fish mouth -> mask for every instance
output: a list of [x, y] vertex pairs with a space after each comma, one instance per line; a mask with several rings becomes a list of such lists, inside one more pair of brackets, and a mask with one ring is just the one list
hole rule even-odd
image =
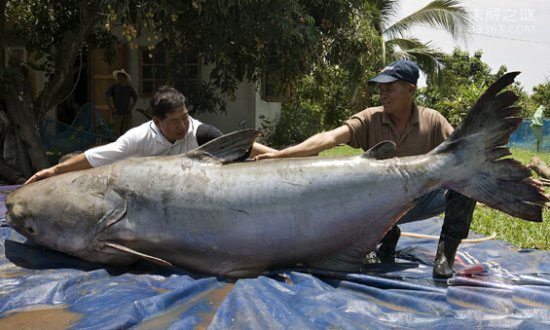
[[9, 213], [10, 212], [6, 213], [5, 218], [5, 222], [9, 225], [13, 227], [11, 218]]
[[8, 212], [5, 217], [6, 222], [7, 224], [18, 232], [30, 239], [37, 235], [37, 230], [33, 225], [29, 223], [25, 224], [21, 224], [20, 222], [14, 220]]
[[8, 211], [5, 216], [5, 220], [8, 226], [12, 227], [12, 228], [21, 233], [25, 233], [25, 230], [15, 221], [13, 219], [9, 213]]

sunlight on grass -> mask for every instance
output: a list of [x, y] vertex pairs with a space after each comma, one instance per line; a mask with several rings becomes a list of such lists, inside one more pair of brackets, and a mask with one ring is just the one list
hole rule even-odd
[[[505, 240], [511, 243], [518, 248], [534, 248], [546, 250], [550, 250], [550, 210], [547, 206], [543, 211], [543, 223], [533, 223], [510, 216], [504, 213], [482, 205], [476, 208], [472, 224], [471, 229], [482, 234], [488, 235], [494, 232], [498, 233], [496, 238]], [[526, 150], [512, 148], [511, 150], [514, 158], [524, 164], [527, 164], [533, 156], [535, 156], [550, 164], [550, 153], [534, 152]], [[550, 188], [545, 188], [546, 194], [550, 193]], [[533, 177], [538, 177], [535, 173]]]
[[326, 150], [320, 153], [320, 156], [328, 156], [326, 157], [335, 156], [344, 156], [359, 155], [363, 153], [362, 149], [355, 149], [349, 146], [346, 145], [342, 145], [328, 150]]
[[[550, 250], [550, 210], [548, 207], [543, 210], [543, 223], [535, 223], [512, 217], [502, 212], [495, 210], [483, 205], [478, 205], [475, 211], [471, 229], [476, 232], [486, 235], [491, 235], [494, 231], [497, 235], [497, 239], [501, 239], [509, 242], [519, 248], [534, 248], [546, 250]], [[526, 165], [534, 155], [549, 164], [550, 162], [550, 153], [538, 153], [526, 150], [512, 148], [512, 157]], [[341, 156], [358, 155], [364, 152], [360, 149], [355, 149], [348, 146], [340, 146], [323, 152], [319, 155], [327, 157], [334, 156]], [[546, 194], [550, 193], [550, 188], [546, 188]], [[533, 177], [538, 177], [535, 173]]]

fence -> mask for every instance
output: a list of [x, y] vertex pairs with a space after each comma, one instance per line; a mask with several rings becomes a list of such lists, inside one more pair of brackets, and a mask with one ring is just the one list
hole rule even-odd
[[[531, 120], [526, 119], [522, 123], [520, 127], [513, 133], [510, 139], [510, 147], [526, 149], [534, 151], [536, 150], [536, 139], [531, 128]], [[538, 151], [543, 152], [550, 152], [550, 120], [546, 119], [548, 120], [544, 120], [543, 133], [543, 140]]]
[[42, 143], [47, 153], [50, 162], [55, 163], [62, 156], [69, 153], [77, 151], [83, 151], [94, 145], [107, 143], [114, 140], [114, 136], [109, 128], [98, 113], [93, 103], [86, 103], [80, 110], [70, 126], [58, 121], [45, 119], [41, 124], [40, 128], [40, 132]]

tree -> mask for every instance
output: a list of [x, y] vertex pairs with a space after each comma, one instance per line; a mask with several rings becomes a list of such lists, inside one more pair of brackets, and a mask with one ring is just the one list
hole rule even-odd
[[[390, 62], [400, 59], [414, 60], [425, 73], [438, 77], [440, 86], [446, 83], [442, 77], [437, 74], [442, 67], [444, 54], [433, 47], [431, 42], [422, 42], [417, 38], [410, 35], [411, 29], [416, 26], [425, 25], [449, 32], [455, 39], [461, 37], [470, 26], [469, 13], [455, 0], [434, 0], [424, 7], [394, 23], [390, 24], [398, 12], [400, 0], [369, 0], [376, 9], [372, 21], [380, 36], [381, 50], [379, 54], [380, 69]], [[352, 97], [352, 101], [354, 112], [360, 111], [368, 106], [372, 96], [369, 90], [367, 82], [372, 76], [364, 75], [361, 80], [357, 82], [355, 91]], [[373, 58], [365, 57], [361, 62], [373, 61]]]
[[[417, 39], [409, 36], [410, 29], [415, 25], [424, 24], [445, 30], [455, 37], [459, 37], [462, 31], [469, 27], [468, 14], [458, 1], [442, 0], [433, 1], [427, 6], [391, 25], [389, 23], [397, 12], [399, 1], [377, 0], [370, 0], [365, 3], [364, 11], [356, 13], [354, 17], [357, 32], [350, 30], [353, 34], [361, 37], [355, 39], [365, 43], [364, 47], [355, 47], [346, 52], [340, 52], [340, 61], [336, 62], [327, 61], [315, 67], [312, 72], [296, 82], [296, 93], [294, 98], [283, 106], [281, 118], [278, 126], [269, 129], [273, 134], [267, 142], [279, 147], [298, 142], [320, 130], [327, 130], [339, 125], [352, 114], [371, 106], [376, 102], [377, 94], [367, 83], [384, 66], [386, 61], [402, 58], [415, 60], [426, 72], [434, 72], [442, 66], [443, 54], [431, 48], [429, 43], [424, 44]], [[349, 58], [350, 53], [354, 59], [346, 60], [341, 57]], [[299, 123], [304, 119], [308, 124]]]
[[[442, 85], [438, 82], [439, 77], [432, 76], [428, 76], [427, 81], [427, 86], [418, 92], [418, 102], [425, 105], [438, 110], [448, 119], [451, 124], [457, 125], [482, 93], [486, 87], [496, 81], [497, 77], [491, 74], [491, 68], [481, 60], [482, 56], [482, 52], [477, 50], [472, 57], [466, 50], [465, 52], [456, 47], [452, 54], [443, 56], [442, 60], [446, 66], [441, 70], [440, 76], [447, 83]], [[505, 70], [501, 68], [498, 75]]]
[[[439, 84], [438, 78], [433, 76], [428, 76], [427, 82], [427, 86], [419, 90], [416, 97], [417, 103], [433, 108], [441, 112], [449, 121], [454, 126], [458, 125], [480, 96], [485, 92], [486, 88], [507, 72], [507, 68], [503, 65], [493, 74], [490, 67], [486, 63], [482, 61], [482, 51], [476, 51], [472, 56], [466, 51], [455, 48], [452, 54], [446, 55], [442, 58], [444, 66], [440, 73], [446, 83], [443, 85]], [[509, 89], [513, 90], [519, 97], [517, 104], [523, 108], [522, 116], [527, 117], [534, 111], [531, 100], [519, 82], [515, 82]]]
[[[48, 0], [32, 0], [26, 1], [0, 0], [0, 11], [5, 14], [0, 17], [0, 51], [5, 48], [8, 27], [11, 35], [23, 41], [28, 52], [34, 60], [28, 63], [13, 63], [0, 71], [3, 88], [0, 93], [5, 113], [19, 146], [17, 161], [8, 165], [10, 170], [18, 172], [17, 177], [27, 177], [35, 171], [48, 165], [40, 143], [37, 127], [44, 116], [69, 95], [66, 86], [70, 85], [73, 73], [73, 65], [86, 45], [106, 49], [107, 60], [112, 57], [115, 43], [126, 43], [131, 47], [137, 47], [136, 38], [150, 38], [150, 48], [153, 53], [158, 42], [163, 41], [173, 59], [177, 59], [179, 49], [187, 48], [199, 52], [205, 62], [212, 66], [211, 84], [204, 84], [194, 81], [177, 81], [177, 74], [166, 77], [183, 90], [197, 91], [196, 96], [190, 95], [195, 105], [203, 98], [207, 103], [195, 108], [205, 111], [223, 110], [223, 102], [215, 98], [219, 93], [231, 96], [239, 82], [246, 80], [257, 82], [266, 73], [279, 75], [282, 81], [289, 82], [307, 73], [326, 62], [346, 65], [353, 57], [349, 51], [356, 45], [353, 33], [356, 29], [354, 15], [365, 9], [365, 0], [331, 1], [316, 0], [226, 1], [204, 1], [101, 0], [97, 1], [75, 0], [60, 1]], [[28, 76], [30, 71], [43, 72], [47, 77], [47, 82], [36, 98], [31, 96]], [[338, 61], [340, 55], [345, 55], [345, 61]]]
[[418, 63], [422, 70], [428, 73], [433, 73], [438, 71], [442, 66], [441, 59], [443, 54], [431, 46], [431, 42], [422, 43], [418, 38], [410, 36], [411, 29], [415, 26], [425, 25], [448, 32], [452, 37], [456, 39], [462, 36], [464, 32], [470, 28], [470, 24], [469, 16], [465, 8], [461, 6], [459, 1], [451, 0], [434, 0], [424, 7], [409, 15], [390, 25], [389, 23], [394, 17], [398, 10], [400, 1], [396, 0], [375, 0], [380, 12], [376, 25], [382, 36], [382, 58], [383, 64], [399, 59], [408, 59], [413, 60]]
[[[377, 73], [381, 66], [380, 55], [380, 37], [378, 31], [374, 28], [373, 19], [377, 15], [377, 8], [369, 1], [364, 1], [364, 8], [357, 8], [349, 19], [351, 23], [340, 29], [338, 37], [333, 40], [323, 59], [315, 64], [312, 70], [293, 82], [293, 93], [291, 98], [283, 104], [281, 116], [277, 122], [265, 121], [262, 138], [264, 142], [275, 147], [283, 147], [300, 142], [321, 130], [328, 130], [338, 126], [354, 112], [353, 96], [357, 86]], [[372, 104], [372, 93], [361, 95], [360, 101]], [[331, 25], [324, 20], [325, 25]]]

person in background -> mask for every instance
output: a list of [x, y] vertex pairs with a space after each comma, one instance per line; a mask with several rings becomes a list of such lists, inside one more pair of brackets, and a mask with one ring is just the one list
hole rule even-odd
[[543, 141], [544, 119], [544, 113], [546, 109], [544, 105], [540, 105], [535, 112], [531, 121], [531, 125], [530, 125], [536, 140], [536, 152], [540, 152], [540, 147]]
[[[56, 165], [38, 172], [24, 183], [29, 184], [52, 176], [68, 172], [106, 165], [131, 157], [161, 156], [181, 154], [192, 150], [222, 135], [221, 131], [210, 125], [204, 124], [190, 116], [186, 105], [184, 95], [174, 88], [165, 86], [159, 88], [151, 100], [150, 106], [153, 113], [153, 119], [129, 130], [114, 142], [87, 150]], [[276, 150], [255, 142], [250, 151], [250, 158], [262, 153], [276, 152]]]
[[123, 69], [112, 72], [112, 76], [117, 81], [107, 90], [106, 95], [107, 104], [111, 110], [114, 121], [114, 126], [115, 134], [119, 136], [123, 135], [126, 131], [130, 129], [132, 125], [132, 111], [137, 101], [137, 94], [129, 82], [131, 82], [131, 76]]

